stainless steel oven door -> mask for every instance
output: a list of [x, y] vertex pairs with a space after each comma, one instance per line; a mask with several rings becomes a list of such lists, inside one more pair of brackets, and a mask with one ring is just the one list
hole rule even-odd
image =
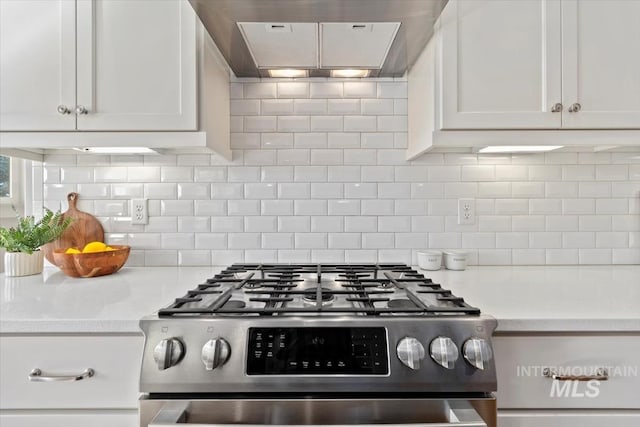
[[460, 400], [456, 399], [386, 399], [312, 399], [229, 399], [173, 400], [141, 399], [140, 404], [141, 427], [260, 427], [277, 425], [290, 427], [307, 426], [317, 426], [338, 427], [342, 426], [379, 427], [444, 427], [448, 426], [467, 427], [495, 427], [495, 399]]

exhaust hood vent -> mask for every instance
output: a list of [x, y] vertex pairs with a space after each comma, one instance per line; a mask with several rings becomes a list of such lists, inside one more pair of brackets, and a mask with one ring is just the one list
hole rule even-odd
[[401, 23], [320, 23], [321, 42], [320, 55], [320, 68], [345, 68], [368, 69], [381, 69]]
[[274, 23], [252, 22], [239, 22], [238, 25], [256, 66], [260, 69], [291, 68], [313, 69], [318, 67], [318, 25], [314, 23]]
[[331, 70], [351, 69], [372, 77], [401, 77], [416, 60], [433, 34], [433, 25], [449, 0], [216, 0], [188, 0], [237, 77], [270, 77], [270, 69], [305, 70], [308, 77], [328, 77], [335, 74]]

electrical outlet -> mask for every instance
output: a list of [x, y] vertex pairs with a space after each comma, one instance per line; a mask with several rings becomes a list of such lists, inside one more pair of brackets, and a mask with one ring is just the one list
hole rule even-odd
[[148, 199], [131, 199], [131, 224], [148, 224]]
[[475, 224], [475, 199], [458, 199], [458, 224], [462, 225]]

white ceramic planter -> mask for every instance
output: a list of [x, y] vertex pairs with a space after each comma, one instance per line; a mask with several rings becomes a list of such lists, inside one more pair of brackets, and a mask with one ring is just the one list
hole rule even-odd
[[41, 251], [36, 251], [30, 254], [19, 252], [8, 252], [4, 254], [5, 275], [15, 277], [33, 275], [42, 273], [44, 262], [44, 253]]

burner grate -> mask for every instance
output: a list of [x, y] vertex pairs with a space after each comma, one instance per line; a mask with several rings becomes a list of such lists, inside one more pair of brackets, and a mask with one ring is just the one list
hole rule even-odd
[[[467, 304], [463, 299], [456, 296], [405, 264], [297, 264], [293, 265], [271, 264], [234, 264], [197, 287], [158, 312], [158, 316], [207, 316], [230, 315], [257, 315], [268, 316], [294, 314], [327, 314], [331, 315], [346, 314], [379, 316], [392, 314], [412, 316], [419, 315], [435, 316], [440, 315], [480, 315], [480, 310]], [[322, 286], [323, 276], [332, 276], [337, 289], [328, 289]], [[317, 284], [311, 287], [298, 288], [306, 282], [303, 277], [311, 277]], [[338, 297], [347, 302], [349, 306], [333, 306]], [[396, 304], [391, 302], [399, 298], [406, 299], [408, 304]], [[293, 303], [298, 299], [304, 302], [298, 306]]]

